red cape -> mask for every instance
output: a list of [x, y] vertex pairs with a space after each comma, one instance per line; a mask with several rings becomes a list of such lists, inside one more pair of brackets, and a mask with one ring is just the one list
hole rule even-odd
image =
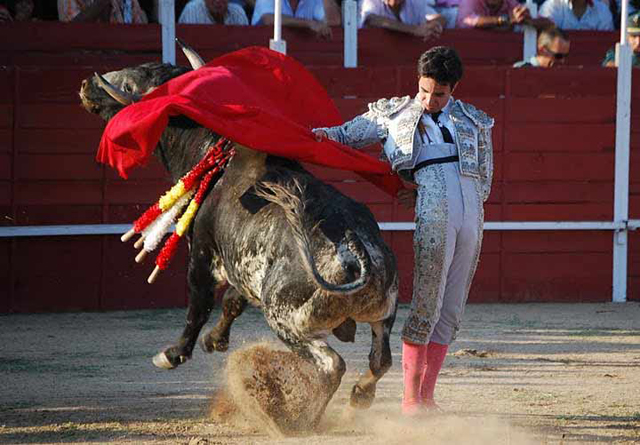
[[398, 176], [392, 173], [388, 164], [358, 151], [329, 140], [317, 142], [311, 128], [339, 125], [342, 121], [337, 109], [322, 86], [303, 66], [291, 58], [263, 47], [250, 47], [217, 58], [199, 69], [174, 78], [143, 97], [140, 101], [124, 108], [109, 121], [101, 139], [97, 160], [113, 166], [124, 179], [132, 167], [146, 163], [167, 125], [170, 116], [183, 115], [239, 144], [274, 155], [325, 166], [356, 172], [394, 196], [402, 186]]

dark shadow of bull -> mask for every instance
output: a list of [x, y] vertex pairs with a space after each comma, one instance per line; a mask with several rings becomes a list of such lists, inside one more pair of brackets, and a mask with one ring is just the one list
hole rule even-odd
[[[377, 382], [392, 365], [389, 338], [396, 315], [398, 284], [395, 256], [382, 239], [377, 223], [369, 210], [313, 176], [297, 162], [269, 155], [236, 145], [236, 153], [221, 177], [209, 191], [188, 233], [189, 250], [188, 267], [189, 301], [186, 326], [177, 343], [154, 356], [154, 365], [169, 369], [176, 367], [190, 358], [197, 338], [213, 307], [215, 289], [230, 284], [222, 299], [222, 314], [215, 327], [201, 338], [201, 346], [207, 352], [227, 350], [231, 325], [249, 303], [260, 307], [270, 327], [291, 350], [315, 365], [328, 391], [325, 407], [339, 386], [345, 370], [344, 360], [324, 341], [331, 332], [342, 341], [354, 341], [356, 322], [368, 322], [372, 330], [372, 344], [369, 356], [369, 370], [360, 377], [351, 392], [351, 406], [367, 409], [373, 401]], [[189, 70], [167, 64], [149, 63], [83, 80], [80, 92], [82, 103], [87, 110], [109, 120], [122, 108], [159, 85]], [[175, 182], [190, 170], [220, 136], [184, 117], [171, 118], [155, 151]], [[202, 61], [195, 53], [187, 53], [196, 69]]]

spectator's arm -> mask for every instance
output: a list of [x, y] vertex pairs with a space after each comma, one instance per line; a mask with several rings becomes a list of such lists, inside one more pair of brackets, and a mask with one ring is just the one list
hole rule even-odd
[[430, 38], [436, 38], [440, 36], [443, 28], [440, 15], [419, 25], [410, 25], [375, 14], [369, 14], [365, 21], [365, 25], [372, 27], [377, 27], [397, 32], [409, 34], [422, 37], [426, 40]]
[[613, 49], [608, 50], [602, 63], [603, 68], [604, 67], [615, 67], [615, 48], [611, 48]]
[[509, 22], [504, 22], [504, 18], [501, 16], [470, 16], [465, 18], [463, 22], [466, 27], [485, 28], [508, 31], [512, 28], [512, 24]]
[[335, 0], [323, 0], [324, 9], [325, 15], [325, 20], [329, 26], [339, 26], [342, 24], [341, 17], [341, 13], [340, 8]]
[[[306, 29], [310, 30], [320, 37], [331, 39], [331, 30], [327, 23], [313, 20], [308, 20], [282, 15], [282, 26], [287, 26], [289, 27]], [[274, 20], [274, 14], [270, 13], [264, 13], [257, 23], [262, 25], [273, 26]]]
[[72, 19], [69, 21], [74, 22], [94, 22], [104, 16], [108, 17], [110, 13], [111, 9], [111, 0], [95, 0]]
[[434, 12], [433, 13], [426, 16], [427, 22], [437, 21], [441, 26], [443, 30], [444, 29], [447, 21], [445, 17], [443, 15], [439, 14], [434, 10]]
[[529, 20], [524, 23], [532, 26], [537, 30], [539, 31], [546, 28], [555, 26], [555, 23], [550, 19], [546, 17], [539, 17], [535, 18], [532, 18]]

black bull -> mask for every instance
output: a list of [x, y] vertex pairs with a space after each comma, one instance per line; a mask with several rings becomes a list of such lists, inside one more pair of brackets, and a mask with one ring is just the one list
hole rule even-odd
[[[188, 233], [189, 250], [188, 269], [189, 301], [186, 326], [177, 343], [154, 356], [154, 364], [164, 368], [174, 368], [190, 358], [197, 338], [213, 307], [215, 289], [229, 284], [222, 301], [222, 314], [215, 327], [201, 338], [201, 346], [207, 352], [227, 350], [231, 325], [249, 303], [261, 308], [270, 327], [291, 350], [316, 366], [331, 398], [338, 387], [345, 370], [344, 360], [325, 341], [332, 331], [341, 341], [354, 341], [356, 322], [369, 322], [372, 332], [372, 344], [369, 356], [369, 368], [352, 388], [351, 405], [366, 408], [373, 402], [377, 382], [392, 364], [389, 341], [397, 306], [398, 281], [395, 257], [383, 240], [373, 216], [368, 209], [315, 178], [297, 162], [264, 154], [236, 145], [236, 154], [206, 197]], [[147, 64], [105, 74], [106, 86], [97, 76], [83, 81], [80, 96], [86, 109], [108, 120], [131, 100], [187, 70], [167, 64]], [[220, 137], [183, 116], [171, 119], [155, 152], [175, 181], [188, 172]], [[108, 83], [127, 100], [111, 92]]]

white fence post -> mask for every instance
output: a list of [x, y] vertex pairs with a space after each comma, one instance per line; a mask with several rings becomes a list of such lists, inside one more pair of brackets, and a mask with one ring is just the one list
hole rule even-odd
[[343, 11], [342, 10], [344, 34], [344, 68], [353, 68], [357, 67], [357, 33], [358, 29], [357, 2], [354, 0], [344, 0], [342, 5]]
[[[528, 61], [529, 59], [537, 54], [537, 33], [535, 27], [528, 25], [524, 25], [523, 50], [523, 60]], [[532, 18], [536, 18], [538, 11], [538, 6], [531, 0], [527, 0], [525, 4], [529, 10], [530, 14]]]
[[163, 54], [162, 59], [163, 63], [170, 63], [175, 65], [176, 61], [175, 42], [175, 19], [174, 0], [160, 0], [159, 9], [159, 21], [161, 25], [162, 43]]
[[[632, 52], [627, 40], [627, 20], [628, 0], [622, 0], [621, 17], [621, 29], [620, 42], [616, 47], [617, 84], [616, 123], [615, 167], [614, 200], [614, 222], [628, 223], [629, 183], [631, 95], [632, 68], [631, 63]], [[613, 302], [625, 302], [627, 297], [628, 243], [628, 230], [627, 227], [614, 233], [613, 246]]]
[[282, 40], [281, 36], [282, 22], [282, 0], [275, 0], [274, 21], [274, 38], [270, 40], [269, 44], [269, 48], [280, 53], [285, 54], [287, 53], [286, 45], [286, 41]]

